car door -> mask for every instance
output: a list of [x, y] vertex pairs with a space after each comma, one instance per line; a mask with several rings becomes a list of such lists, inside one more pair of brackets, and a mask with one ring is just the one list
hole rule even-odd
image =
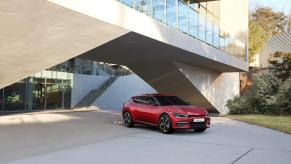
[[157, 106], [157, 102], [155, 100], [152, 96], [143, 96], [142, 98], [145, 102], [141, 108], [140, 107], [139, 113], [141, 120], [142, 121], [151, 124], [155, 124], [156, 126], [156, 118], [158, 117], [159, 111], [158, 112], [159, 106]]
[[145, 119], [144, 111], [145, 111], [147, 107], [146, 103], [147, 104], [144, 98], [144, 96], [137, 96], [139, 97], [135, 97], [133, 100], [134, 104], [135, 115], [136, 117], [136, 121], [141, 122], [145, 122], [146, 118]]

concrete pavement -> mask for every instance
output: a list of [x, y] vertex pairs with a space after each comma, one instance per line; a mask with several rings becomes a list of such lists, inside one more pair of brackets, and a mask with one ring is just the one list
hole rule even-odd
[[121, 163], [134, 164], [165, 163], [169, 164], [186, 163], [199, 163], [206, 164], [211, 163], [220, 164], [227, 164], [231, 163], [242, 164], [256, 164], [260, 163], [269, 164], [291, 164], [291, 136], [277, 131], [220, 117], [212, 118], [212, 127], [203, 133], [197, 133], [190, 131], [179, 131], [169, 135], [161, 134], [157, 129], [141, 126], [133, 128], [127, 128], [117, 123], [121, 120], [120, 115], [95, 111], [89, 111], [87, 112], [47, 112], [24, 114], [0, 117], [0, 163], [19, 164], [41, 163], [44, 164], [84, 163], [88, 164], [93, 163], [112, 164]]

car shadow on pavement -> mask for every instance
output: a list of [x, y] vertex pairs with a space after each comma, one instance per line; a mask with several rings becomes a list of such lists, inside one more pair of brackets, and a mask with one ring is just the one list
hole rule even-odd
[[[196, 132], [192, 129], [177, 129], [173, 130], [171, 134], [178, 135], [199, 135], [207, 133], [207, 129], [206, 131], [201, 133], [202, 132]], [[161, 133], [158, 127], [151, 126], [139, 124], [137, 124], [132, 128], [140, 129], [148, 131], [157, 133]], [[123, 124], [122, 126], [124, 126]]]

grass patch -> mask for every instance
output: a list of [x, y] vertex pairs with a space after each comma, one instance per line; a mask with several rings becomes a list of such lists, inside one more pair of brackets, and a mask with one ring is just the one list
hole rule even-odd
[[265, 115], [227, 115], [226, 117], [236, 120], [237, 120], [261, 126], [268, 128], [269, 128], [283, 132], [290, 134], [291, 134], [291, 116], [283, 116]]

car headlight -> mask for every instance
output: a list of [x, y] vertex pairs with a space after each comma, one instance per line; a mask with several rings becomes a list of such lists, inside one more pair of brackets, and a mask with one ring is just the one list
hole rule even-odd
[[190, 116], [186, 114], [180, 114], [173, 112], [175, 113], [173, 113], [176, 118], [188, 118]]

